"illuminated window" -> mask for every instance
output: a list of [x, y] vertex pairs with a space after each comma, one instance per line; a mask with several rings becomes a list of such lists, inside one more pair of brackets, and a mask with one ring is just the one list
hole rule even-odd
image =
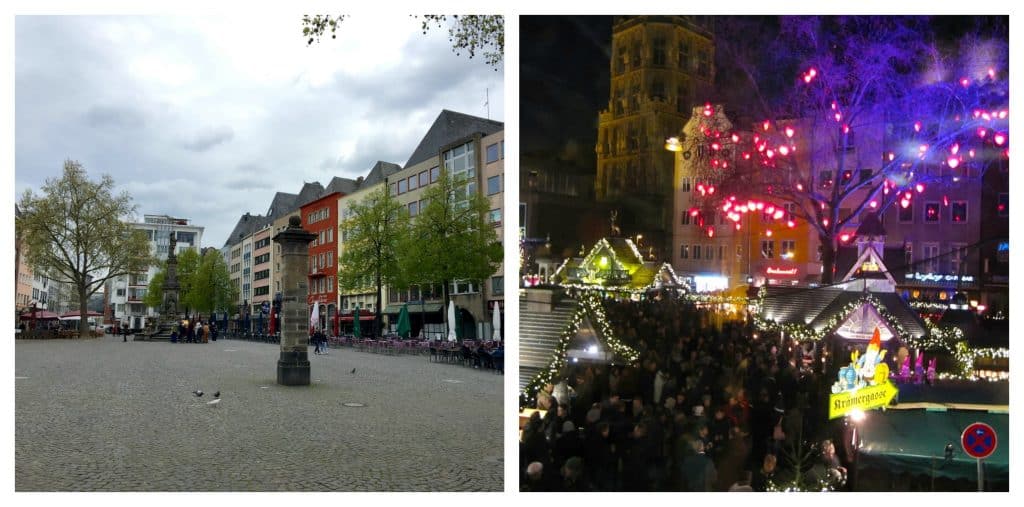
[[939, 203], [935, 202], [925, 203], [924, 210], [924, 223], [938, 223], [940, 220], [940, 207]]
[[968, 219], [968, 207], [966, 201], [952, 201], [950, 204], [950, 220], [952, 223], [961, 224], [966, 223]]
[[774, 240], [761, 240], [761, 254], [762, 258], [770, 259], [774, 258]]
[[787, 259], [791, 259], [795, 252], [795, 240], [782, 240], [780, 243], [780, 253], [782, 258]]

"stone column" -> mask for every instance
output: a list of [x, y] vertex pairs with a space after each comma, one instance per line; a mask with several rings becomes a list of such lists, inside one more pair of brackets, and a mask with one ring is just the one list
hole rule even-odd
[[277, 365], [277, 383], [281, 385], [310, 385], [310, 363], [308, 359], [309, 318], [307, 310], [308, 285], [307, 281], [308, 253], [308, 244], [317, 236], [301, 228], [301, 218], [292, 216], [289, 220], [289, 224], [287, 228], [273, 237], [273, 241], [281, 245], [282, 288], [280, 356]]

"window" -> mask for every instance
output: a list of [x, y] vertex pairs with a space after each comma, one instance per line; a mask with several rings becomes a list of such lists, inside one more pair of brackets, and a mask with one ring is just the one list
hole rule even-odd
[[656, 79], [652, 82], [650, 94], [652, 98], [662, 100], [666, 99], [665, 84], [661, 79]]
[[859, 182], [863, 182], [870, 179], [872, 176], [872, 169], [860, 169], [858, 172], [858, 176]]
[[924, 223], [938, 223], [940, 220], [940, 210], [939, 203], [935, 202], [931, 202], [929, 203], [925, 203], [924, 210]]
[[267, 262], [269, 262], [270, 258], [270, 254], [268, 251], [268, 253], [260, 255], [255, 257], [254, 261], [254, 265], [258, 265]]
[[832, 184], [832, 171], [828, 170], [823, 170], [819, 172], [819, 185], [823, 188], [830, 188]]
[[764, 224], [769, 224], [774, 222], [774, 217], [773, 219], [774, 211], [770, 214], [767, 210], [767, 207], [762, 211], [761, 222]]
[[418, 186], [423, 187], [427, 186], [430, 182], [429, 178], [428, 171], [421, 171], [418, 176]]
[[269, 237], [256, 241], [254, 245], [254, 249], [261, 249], [269, 246], [271, 241], [272, 240]]
[[407, 181], [408, 185], [408, 190], [410, 191], [415, 190], [418, 186], [418, 184], [417, 175], [413, 175], [408, 177]]
[[444, 166], [449, 175], [457, 177], [462, 176], [472, 179], [475, 175], [475, 162], [473, 142], [468, 142], [464, 144], [457, 146], [443, 153]]
[[697, 75], [705, 77], [710, 77], [711, 73], [710, 66], [710, 51], [706, 49], [699, 51], [698, 55], [697, 70]]
[[693, 245], [692, 249], [693, 257], [694, 260], [700, 260], [701, 258], [701, 246], [699, 245]]
[[711, 245], [705, 245], [704, 254], [704, 258], [708, 260], [713, 260], [714, 258], [714, 247]]
[[408, 205], [408, 209], [409, 215], [410, 217], [414, 217], [418, 215], [418, 202], [410, 202]]
[[923, 256], [921, 270], [927, 273], [935, 273], [939, 271], [939, 247], [938, 243], [925, 243], [923, 246]]
[[724, 246], [719, 244], [718, 249], [718, 253], [717, 257], [719, 261], [724, 259]]
[[491, 288], [492, 294], [503, 294], [504, 276], [496, 276], [491, 278]]
[[1008, 207], [1009, 203], [1008, 198], [1008, 193], [1000, 193], [998, 197], [997, 210], [998, 216], [1003, 217], [1008, 217]]
[[770, 259], [774, 258], [774, 240], [761, 240], [761, 254], [762, 258], [766, 258]]
[[[389, 186], [391, 196], [395, 196], [398, 195], [397, 183], [391, 183]], [[310, 223], [312, 223], [312, 219], [310, 219]]]
[[913, 244], [909, 242], [904, 244], [904, 260], [905, 270], [910, 272], [914, 271], [913, 266]]
[[688, 87], [684, 84], [677, 87], [677, 96], [676, 98], [677, 112], [685, 114], [689, 111], [690, 103]]
[[678, 48], [678, 68], [685, 71], [689, 71], [691, 68], [690, 49], [688, 41], [680, 41]]
[[397, 190], [398, 194], [400, 194], [404, 193], [408, 191], [407, 182], [407, 180], [403, 179], [402, 179], [397, 182], [398, 187]]
[[430, 174], [429, 179], [430, 177], [430, 183], [433, 183], [437, 181], [439, 177], [439, 167], [434, 167], [430, 169]]
[[334, 240], [333, 231], [335, 229], [331, 228], [329, 229], [327, 229], [327, 240], [328, 242], [332, 242]]
[[853, 170], [844, 170], [841, 174], [841, 184], [844, 186], [848, 185], [852, 181], [853, 177]]
[[269, 291], [270, 287], [268, 286], [264, 286], [262, 287], [256, 287], [253, 292], [254, 296], [260, 296], [269, 295]]
[[796, 208], [796, 203], [785, 203], [784, 208], [786, 212], [786, 217], [787, 221], [791, 221], [795, 220]]
[[680, 185], [680, 189], [684, 192], [690, 192], [691, 190], [691, 181], [689, 177], [683, 177], [681, 180]]
[[961, 265], [966, 257], [966, 250], [965, 248], [966, 244], [962, 243], [953, 243], [949, 245], [951, 249], [950, 258], [950, 273], [957, 275], [960, 273]]
[[502, 209], [491, 209], [488, 215], [489, 224], [490, 223], [495, 227], [501, 226], [502, 218]]
[[491, 163], [496, 162], [499, 158], [499, 153], [498, 144], [494, 143], [486, 147], [486, 163]]
[[898, 206], [898, 223], [913, 223], [914, 201], [910, 201], [907, 207]]
[[795, 240], [782, 240], [780, 243], [780, 253], [782, 258], [787, 259], [791, 259], [795, 252]]
[[680, 250], [680, 258], [683, 259], [688, 259], [689, 257], [689, 245], [685, 244], [682, 244]]
[[[116, 289], [116, 295], [120, 297], [126, 296], [125, 295], [125, 289], [121, 288], [122, 289]], [[33, 299], [38, 297], [38, 289], [34, 289]]]
[[493, 176], [487, 179], [487, 195], [493, 195], [501, 192], [501, 175]]
[[689, 211], [683, 211], [681, 215], [682, 221], [682, 225], [690, 225], [691, 221], [691, 216]]
[[950, 220], [952, 223], [961, 224], [966, 223], [968, 219], [968, 210], [966, 201], [952, 201], [950, 204]]
[[653, 41], [653, 46], [652, 61], [654, 66], [665, 66], [666, 62], [666, 50], [665, 52], [666, 42], [664, 38], [655, 38]]

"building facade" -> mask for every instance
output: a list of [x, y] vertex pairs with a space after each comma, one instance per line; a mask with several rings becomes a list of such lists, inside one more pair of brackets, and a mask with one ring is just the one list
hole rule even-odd
[[670, 215], [673, 168], [673, 157], [663, 149], [664, 140], [678, 132], [689, 118], [692, 107], [703, 99], [714, 82], [714, 47], [712, 18], [705, 16], [622, 16], [615, 19], [612, 30], [611, 83], [608, 109], [599, 114], [598, 122], [596, 194], [597, 200], [616, 204], [628, 234], [641, 234], [660, 252], [668, 250], [672, 219]]
[[333, 323], [334, 316], [337, 312], [337, 290], [336, 286], [338, 253], [336, 237], [338, 220], [338, 201], [344, 195], [339, 192], [333, 192], [301, 206], [301, 216], [303, 229], [317, 236], [309, 245], [308, 288], [307, 303], [312, 312], [313, 305], [319, 306], [319, 328], [329, 329], [328, 325]]
[[[134, 329], [144, 328], [154, 319], [158, 317], [156, 310], [145, 306], [144, 300], [152, 277], [160, 270], [160, 266], [151, 266], [145, 271], [117, 277], [109, 281], [104, 289], [108, 293], [107, 300], [113, 320], [121, 326], [128, 326]], [[189, 219], [172, 217], [167, 215], [144, 215], [144, 222], [130, 225], [145, 232], [149, 242], [151, 255], [161, 261], [166, 260], [169, 252], [170, 234], [175, 233], [177, 241], [175, 254], [179, 254], [187, 249], [194, 249], [200, 251], [204, 227], [192, 224]]]

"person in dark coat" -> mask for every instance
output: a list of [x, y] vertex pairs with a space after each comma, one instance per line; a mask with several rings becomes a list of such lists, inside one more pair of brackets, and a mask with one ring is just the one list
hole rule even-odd
[[712, 491], [717, 480], [717, 471], [712, 460], [705, 455], [703, 441], [695, 438], [692, 442], [694, 453], [684, 458], [682, 465], [682, 470], [683, 476], [680, 481], [683, 485], [683, 490], [691, 492], [708, 492]]

